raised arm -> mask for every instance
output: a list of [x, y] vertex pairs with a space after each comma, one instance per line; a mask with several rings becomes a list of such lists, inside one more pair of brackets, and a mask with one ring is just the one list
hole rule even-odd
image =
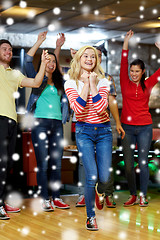
[[65, 41], [65, 37], [64, 33], [59, 33], [57, 39], [56, 44], [56, 48], [54, 52], [57, 58], [57, 61], [59, 65], [59, 57], [61, 49], [61, 48], [63, 45]]
[[27, 53], [29, 56], [34, 56], [36, 52], [43, 42], [44, 41], [45, 41], [47, 33], [47, 31], [43, 31], [45, 32], [40, 32], [39, 34], [36, 42], [33, 46]]
[[134, 33], [131, 29], [130, 31], [128, 31], [124, 39], [123, 48], [123, 50], [128, 50], [128, 43], [131, 37], [132, 37]]
[[21, 87], [25, 87], [38, 88], [41, 84], [43, 80], [45, 72], [45, 70], [47, 62], [49, 62], [49, 56], [47, 52], [48, 51], [45, 51], [43, 50], [41, 58], [41, 63], [39, 71], [35, 77], [36, 78], [27, 78], [27, 77], [23, 79], [21, 83]]

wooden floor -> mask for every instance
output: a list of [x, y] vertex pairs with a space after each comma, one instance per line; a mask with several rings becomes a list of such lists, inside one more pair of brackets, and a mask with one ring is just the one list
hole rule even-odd
[[160, 240], [160, 192], [156, 189], [151, 189], [148, 194], [150, 198], [149, 207], [139, 207], [139, 205], [126, 208], [123, 207], [123, 203], [128, 197], [128, 191], [116, 192], [118, 198], [116, 201], [118, 206], [114, 209], [110, 209], [105, 207], [102, 211], [96, 210], [96, 214], [99, 231], [95, 232], [88, 231], [85, 227], [86, 215], [86, 211], [85, 207], [79, 208], [74, 207], [78, 196], [61, 196], [65, 201], [71, 205], [71, 208], [67, 210], [63, 210], [57, 209], [53, 212], [45, 213], [47, 212], [41, 212], [39, 206], [39, 199], [24, 199], [21, 213], [14, 213], [10, 214], [11, 220], [0, 220], [0, 240], [35, 240], [39, 239], [44, 240], [107, 240], [105, 239], [114, 240], [122, 240], [120, 239], [132, 240], [136, 239], [141, 240]]

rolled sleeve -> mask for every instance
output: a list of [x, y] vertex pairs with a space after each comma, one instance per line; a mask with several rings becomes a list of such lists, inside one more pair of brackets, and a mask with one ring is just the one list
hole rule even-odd
[[81, 106], [85, 107], [86, 105], [86, 101], [85, 101], [79, 96], [76, 100]]
[[101, 101], [101, 97], [102, 98], [100, 94], [98, 93], [96, 96], [92, 97], [93, 103], [95, 103], [99, 101], [100, 99]]

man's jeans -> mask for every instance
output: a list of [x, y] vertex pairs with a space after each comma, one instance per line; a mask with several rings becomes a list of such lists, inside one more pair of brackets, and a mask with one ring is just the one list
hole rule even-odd
[[136, 182], [136, 178], [134, 166], [134, 150], [137, 143], [138, 153], [138, 162], [140, 170], [140, 190], [143, 195], [147, 195], [147, 190], [149, 178], [148, 157], [148, 155], [152, 139], [152, 124], [148, 125], [142, 125], [138, 126], [132, 125], [122, 124], [122, 126], [125, 131], [125, 137], [122, 141], [123, 150], [123, 154], [125, 165], [125, 169], [126, 177], [127, 179], [130, 192], [131, 195], [137, 195]]
[[[99, 177], [99, 179], [102, 184], [106, 184], [108, 180], [110, 174], [109, 169], [111, 165], [112, 153], [112, 131], [110, 125], [108, 125], [104, 127], [98, 127], [87, 125], [77, 125], [76, 123], [76, 141], [79, 152], [82, 156], [82, 160], [85, 171], [86, 184], [85, 185], [85, 199], [87, 211], [87, 216], [90, 217], [95, 216], [95, 209], [94, 211], [95, 203], [95, 185]], [[96, 158], [95, 155], [95, 150], [96, 152]]]

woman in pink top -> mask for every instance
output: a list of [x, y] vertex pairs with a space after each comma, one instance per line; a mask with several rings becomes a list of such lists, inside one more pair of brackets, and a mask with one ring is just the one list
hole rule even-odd
[[[128, 44], [129, 40], [133, 35], [133, 31], [131, 30], [125, 35], [124, 41], [121, 60], [120, 81], [123, 103], [121, 118], [122, 126], [125, 131], [125, 137], [122, 141], [126, 175], [130, 192], [130, 196], [127, 202], [123, 203], [125, 207], [134, 205], [138, 203], [137, 191], [136, 186], [136, 179], [134, 167], [134, 150], [137, 143], [138, 149], [138, 160], [140, 171], [140, 206], [148, 206], [147, 193], [148, 182], [149, 178], [148, 159], [148, 155], [152, 139], [152, 120], [148, 104], [151, 91], [155, 84], [159, 81], [160, 77], [160, 68], [151, 76], [145, 80], [145, 66], [143, 61], [139, 59], [134, 60], [130, 65], [130, 74], [131, 80], [129, 79], [128, 70]], [[157, 48], [160, 49], [160, 43], [156, 43]]]

